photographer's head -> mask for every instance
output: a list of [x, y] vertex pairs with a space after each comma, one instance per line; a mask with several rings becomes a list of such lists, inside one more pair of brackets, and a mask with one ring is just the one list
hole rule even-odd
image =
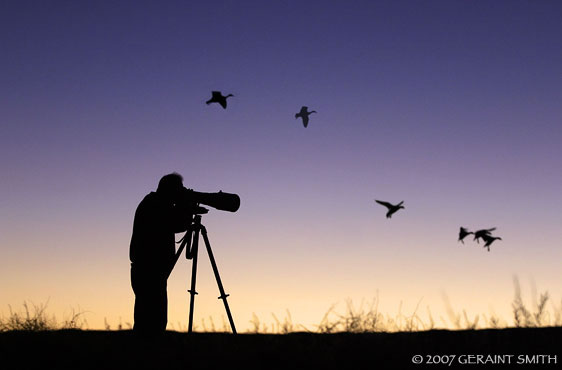
[[176, 203], [183, 191], [183, 178], [179, 173], [173, 172], [175, 173], [168, 174], [162, 177], [159, 182], [157, 190], [157, 193], [161, 195], [171, 202]]

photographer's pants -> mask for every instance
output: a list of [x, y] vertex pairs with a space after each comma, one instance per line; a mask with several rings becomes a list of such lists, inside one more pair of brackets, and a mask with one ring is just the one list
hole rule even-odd
[[137, 332], [152, 333], [164, 332], [167, 324], [167, 279], [164, 274], [159, 273], [155, 273], [154, 269], [148, 269], [132, 264], [131, 269], [131, 281], [133, 290], [135, 294], [134, 317], [134, 323], [133, 330]]

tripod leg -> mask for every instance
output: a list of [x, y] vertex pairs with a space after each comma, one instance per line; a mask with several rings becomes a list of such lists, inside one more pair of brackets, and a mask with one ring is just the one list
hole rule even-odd
[[190, 248], [192, 239], [192, 235], [193, 231], [194, 230], [188, 229], [180, 241], [181, 243], [177, 251], [176, 252], [174, 259], [168, 272], [167, 277], [169, 278], [178, 260], [186, 245], [189, 247], [186, 250], [186, 257], [187, 259], [191, 259]]
[[225, 293], [220, 277], [210, 244], [205, 227], [201, 225], [201, 233], [203, 237], [206, 247], [211, 263], [213, 270], [219, 289], [221, 296], [217, 298], [224, 300], [223, 301], [229, 321], [233, 334], [237, 334], [234, 323], [229, 307], [227, 300], [228, 294]]
[[197, 228], [194, 233], [193, 238], [193, 244], [191, 249], [192, 259], [192, 266], [191, 287], [188, 291], [190, 294], [189, 320], [188, 327], [188, 332], [191, 333], [192, 331], [193, 321], [194, 305], [195, 295], [197, 294], [196, 289], [197, 264], [198, 258], [198, 248], [199, 232], [199, 228]]

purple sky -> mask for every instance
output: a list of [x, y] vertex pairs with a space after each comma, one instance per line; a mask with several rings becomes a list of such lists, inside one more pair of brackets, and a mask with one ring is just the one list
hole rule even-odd
[[[493, 311], [509, 315], [514, 273], [548, 291], [559, 303], [561, 287], [562, 132], [562, 55], [561, 40], [562, 4], [557, 1], [212, 1], [79, 1], [5, 1], [0, 4], [0, 250], [1, 312], [26, 300], [48, 301], [56, 313], [77, 305], [90, 312], [90, 327], [103, 327], [103, 320], [132, 322], [133, 295], [129, 285], [128, 246], [135, 207], [165, 173], [177, 171], [184, 175], [184, 185], [200, 190], [238, 192], [243, 202], [237, 214], [212, 211], [204, 217], [236, 320], [244, 327], [254, 312], [265, 320], [290, 310], [296, 323], [318, 322], [332, 303], [372, 298], [377, 290], [392, 315], [401, 301], [412, 310], [420, 299], [436, 313], [442, 309], [441, 292], [447, 292], [453, 304], [475, 314]], [[171, 322], [186, 321], [188, 265], [184, 260], [169, 280]], [[503, 241], [495, 242], [490, 253], [474, 242], [456, 243], [460, 225], [472, 229], [496, 226]], [[222, 315], [210, 271], [202, 266], [199, 292], [208, 292], [195, 316]], [[213, 89], [234, 94], [227, 109], [204, 104]], [[374, 199], [405, 203], [405, 208], [388, 221]], [[316, 111], [306, 129], [293, 117], [303, 104]]]

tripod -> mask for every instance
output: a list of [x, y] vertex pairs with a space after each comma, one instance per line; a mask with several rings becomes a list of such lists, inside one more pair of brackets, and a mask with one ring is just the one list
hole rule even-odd
[[189, 321], [188, 326], [188, 332], [192, 333], [194, 305], [195, 295], [198, 294], [195, 289], [196, 285], [196, 281], [198, 254], [199, 236], [200, 233], [202, 235], [220, 293], [221, 294], [217, 299], [222, 299], [224, 304], [227, 315], [233, 334], [237, 334], [227, 300], [228, 294], [225, 293], [220, 277], [207, 234], [205, 226], [201, 224], [202, 215], [196, 214], [191, 228], [187, 230], [183, 238], [180, 240], [181, 244], [176, 254], [174, 266], [186, 245], [190, 244], [192, 249], [186, 248], [186, 259], [192, 259], [192, 265], [191, 286], [189, 290], [190, 296]]

